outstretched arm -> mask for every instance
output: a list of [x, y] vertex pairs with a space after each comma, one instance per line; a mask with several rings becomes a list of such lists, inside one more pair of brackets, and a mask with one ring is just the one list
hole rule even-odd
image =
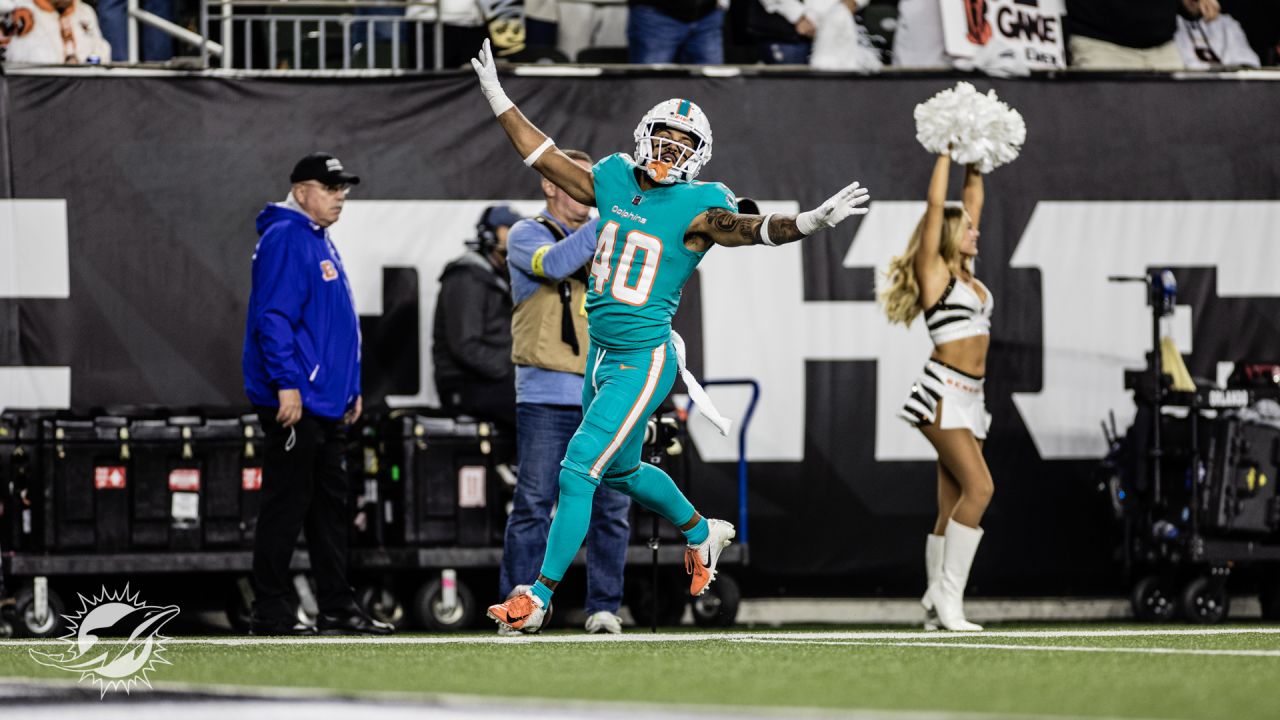
[[580, 203], [595, 206], [594, 185], [591, 171], [583, 167], [556, 148], [552, 140], [534, 126], [509, 99], [501, 87], [489, 42], [486, 38], [478, 55], [471, 63], [479, 78], [481, 90], [510, 140], [525, 162]]
[[854, 182], [815, 209], [795, 215], [772, 214], [766, 215], [741, 215], [722, 208], [712, 208], [696, 217], [689, 226], [686, 237], [707, 246], [712, 243], [731, 247], [755, 244], [780, 245], [800, 240], [822, 229], [833, 227], [853, 215], [867, 214], [869, 208], [861, 206], [869, 201], [869, 191]]
[[963, 205], [970, 218], [972, 228], [978, 231], [984, 200], [984, 190], [982, 174], [975, 165], [970, 164], [966, 168], [966, 173], [963, 191]]
[[926, 211], [923, 222], [920, 248], [915, 257], [917, 276], [922, 274], [922, 270], [927, 271], [941, 261], [940, 250], [950, 166], [950, 157], [946, 153], [937, 157], [928, 190]]

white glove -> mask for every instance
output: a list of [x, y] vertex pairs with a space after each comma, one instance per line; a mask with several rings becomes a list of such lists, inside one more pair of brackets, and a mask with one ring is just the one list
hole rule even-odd
[[471, 64], [479, 79], [481, 90], [496, 116], [500, 115], [514, 106], [503, 90], [499, 81], [489, 39], [485, 39], [477, 56], [471, 60]]
[[833, 227], [853, 215], [863, 215], [869, 212], [869, 208], [860, 206], [869, 201], [869, 191], [861, 186], [855, 181], [815, 209], [801, 213], [796, 217], [796, 224], [801, 233], [807, 236], [819, 230]]

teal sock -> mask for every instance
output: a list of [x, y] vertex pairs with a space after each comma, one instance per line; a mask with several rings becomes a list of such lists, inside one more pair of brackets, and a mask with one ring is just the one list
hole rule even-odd
[[709, 528], [708, 523], [705, 517], [700, 517], [696, 525], [687, 531], [683, 531], [689, 545], [698, 545], [706, 541], [709, 535]]
[[[557, 509], [549, 530], [546, 549], [540, 575], [557, 582], [563, 578], [574, 557], [582, 546], [590, 524], [595, 486], [586, 475], [562, 467], [559, 478], [560, 489]], [[550, 598], [550, 589], [545, 591]]]
[[533, 584], [531, 591], [542, 603], [544, 609], [549, 607], [553, 591], [547, 587], [539, 580]]
[[[605, 477], [603, 482], [608, 486], [629, 496], [673, 524], [678, 528], [688, 523], [691, 518], [695, 516], [696, 510], [671, 479], [662, 469], [647, 463], [642, 463], [637, 471], [628, 475], [619, 477]], [[709, 534], [706, 521], [702, 520], [698, 525], [684, 533], [690, 542], [703, 542]]]

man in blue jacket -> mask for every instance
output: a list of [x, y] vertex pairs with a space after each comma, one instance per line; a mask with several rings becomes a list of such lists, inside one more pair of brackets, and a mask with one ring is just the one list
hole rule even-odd
[[253, 567], [256, 594], [251, 629], [254, 634], [311, 634], [315, 629], [299, 623], [289, 598], [289, 566], [299, 531], [305, 528], [320, 613], [316, 629], [326, 633], [389, 633], [392, 626], [369, 619], [357, 606], [347, 578], [348, 482], [343, 461], [346, 425], [355, 422], [362, 412], [359, 320], [342, 262], [326, 228], [338, 220], [349, 188], [360, 179], [346, 172], [338, 158], [315, 152], [298, 162], [291, 175], [292, 190], [284, 202], [268, 204], [256, 220], [260, 238], [253, 256], [252, 281], [242, 364], [246, 391], [266, 432], [260, 512], [256, 527]]

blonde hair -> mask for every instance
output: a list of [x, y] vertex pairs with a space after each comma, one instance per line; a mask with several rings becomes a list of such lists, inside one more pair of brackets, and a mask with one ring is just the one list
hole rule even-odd
[[[915, 269], [915, 258], [921, 247], [925, 218], [922, 216], [910, 238], [905, 253], [891, 260], [884, 278], [886, 288], [878, 294], [889, 322], [909, 326], [922, 310], [919, 285]], [[959, 204], [948, 203], [944, 208], [940, 247], [940, 255], [949, 268], [961, 267], [967, 271], [972, 272], [971, 258], [962, 258], [959, 251], [965, 226], [971, 222], [965, 209]]]

